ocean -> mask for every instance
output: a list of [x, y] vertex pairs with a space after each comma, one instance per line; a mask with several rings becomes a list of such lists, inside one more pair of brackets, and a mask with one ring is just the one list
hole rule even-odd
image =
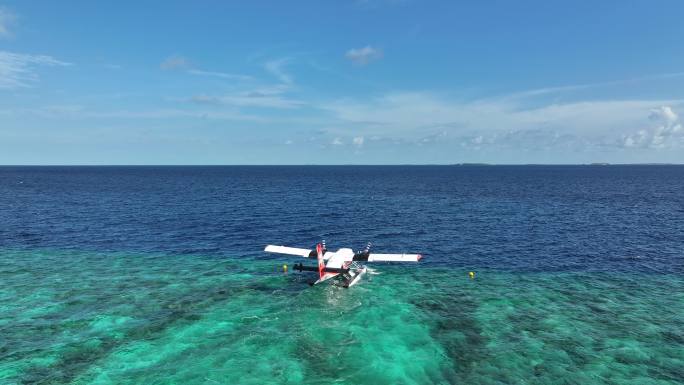
[[[684, 166], [514, 166], [456, 165], [452, 166], [338, 166], [0, 167], [0, 384], [667, 384], [684, 384]], [[282, 265], [312, 261], [263, 253], [266, 243], [309, 248], [324, 239], [329, 249], [348, 247], [358, 250], [371, 240], [374, 252], [420, 252], [425, 258], [418, 264], [373, 264], [374, 273], [349, 290], [328, 284], [309, 286], [313, 273], [282, 272]]]

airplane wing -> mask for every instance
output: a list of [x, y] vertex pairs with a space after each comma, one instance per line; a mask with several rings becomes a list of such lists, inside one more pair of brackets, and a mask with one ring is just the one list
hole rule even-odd
[[356, 261], [379, 262], [383, 261], [388, 262], [418, 262], [423, 256], [419, 254], [383, 254], [373, 253], [367, 254], [365, 253], [361, 253], [354, 255], [353, 260]]
[[313, 250], [290, 247], [271, 245], [267, 245], [264, 251], [272, 253], [284, 254], [291, 255], [299, 256], [308, 258], [314, 256], [312, 257], [316, 257], [316, 252]]

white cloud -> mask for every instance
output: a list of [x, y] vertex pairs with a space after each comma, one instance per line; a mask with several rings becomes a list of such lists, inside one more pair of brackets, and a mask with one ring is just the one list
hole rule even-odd
[[[244, 84], [238, 90], [222, 95], [215, 95], [199, 94], [187, 99], [181, 99], [181, 101], [189, 101], [194, 103], [218, 106], [235, 107], [250, 107], [284, 109], [292, 109], [301, 107], [307, 103], [285, 95], [293, 86], [293, 78], [283, 69], [290, 61], [289, 57], [268, 61], [262, 67], [281, 82], [275, 85], [255, 87], [250, 89], [245, 89]], [[203, 70], [192, 68], [190, 61], [182, 56], [175, 55], [168, 58], [160, 65], [162, 69], [180, 69], [189, 74], [197, 76], [206, 76], [239, 81], [257, 81], [252, 77], [247, 75]]]
[[649, 119], [657, 122], [661, 122], [667, 125], [671, 125], [676, 123], [679, 119], [678, 115], [674, 112], [670, 106], [661, 106], [661, 107], [654, 109], [650, 111]]
[[291, 75], [285, 72], [283, 68], [290, 62], [290, 58], [283, 58], [269, 61], [264, 64], [264, 68], [281, 82], [284, 84], [293, 84], [293, 79]]
[[484, 148], [507, 149], [525, 151], [546, 151], [556, 149], [561, 149], [577, 151], [583, 151], [590, 147], [602, 145], [597, 142], [593, 143], [588, 141], [583, 138], [570, 133], [562, 133], [552, 129], [528, 128], [530, 129], [520, 129], [504, 130], [492, 132], [482, 135], [457, 137], [456, 139], [462, 147], [474, 150], [479, 150]]
[[191, 69], [187, 71], [189, 74], [201, 76], [208, 76], [221, 78], [225, 79], [236, 80], [249, 80], [253, 78], [247, 75], [228, 73], [208, 71], [199, 70], [195, 69]]
[[649, 118], [655, 125], [651, 127], [645, 128], [623, 137], [622, 145], [625, 147], [650, 148], [655, 148], [678, 147], [684, 145], [684, 130], [678, 115], [673, 110], [670, 106], [661, 106], [651, 110]]
[[[174, 108], [159, 108], [132, 110], [127, 109], [121, 110], [93, 110], [80, 105], [53, 105], [36, 108], [0, 109], [0, 115], [20, 117], [29, 116], [38, 116], [49, 119], [121, 119], [131, 119], [135, 120], [142, 119], [180, 119], [184, 118], [192, 119], [238, 121], [271, 124], [282, 122], [284, 120], [275, 120], [259, 115], [252, 115], [232, 110], [222, 110], [218, 111], [212, 110], [197, 110]], [[299, 123], [293, 119], [292, 124]]]
[[252, 80], [252, 77], [247, 75], [212, 71], [207, 71], [194, 68], [190, 60], [183, 56], [177, 55], [172, 55], [164, 60], [160, 65], [160, 68], [164, 70], [185, 70], [186, 73], [198, 76], [207, 76], [233, 80]]
[[190, 63], [188, 59], [182, 56], [178, 55], [172, 55], [164, 60], [160, 65], [160, 69], [167, 70], [184, 69], [190, 67]]
[[675, 72], [673, 73], [667, 73], [655, 74], [637, 77], [600, 82], [579, 84], [550, 87], [540, 88], [513, 93], [507, 96], [507, 98], [518, 99], [528, 97], [542, 96], [585, 90], [632, 84], [642, 82], [648, 82], [660, 80], [684, 77], [684, 72]]
[[39, 79], [38, 75], [35, 71], [35, 66], [67, 66], [71, 64], [56, 59], [50, 56], [44, 55], [34, 55], [14, 53], [4, 51], [0, 51], [0, 89], [13, 89], [17, 88], [28, 87]]
[[347, 51], [345, 55], [347, 58], [356, 64], [361, 65], [365, 65], [375, 60], [382, 58], [383, 54], [381, 50], [374, 48], [369, 45], [362, 48], [354, 48]]
[[[496, 99], [465, 101], [430, 92], [394, 92], [373, 99], [359, 100], [339, 100], [320, 107], [331, 112], [338, 121], [334, 123], [342, 130], [361, 132], [367, 137], [379, 136], [390, 141], [442, 144], [456, 142], [463, 146], [476, 147], [492, 146], [512, 148], [516, 147], [532, 149], [558, 147], [578, 149], [594, 146], [615, 146], [623, 137], [625, 146], [660, 145], [664, 143], [675, 144], [675, 139], [663, 140], [678, 134], [682, 127], [672, 109], [660, 109], [661, 105], [684, 106], [684, 100], [607, 100], [581, 101], [559, 104], [529, 104], [525, 98], [513, 98], [506, 96]], [[625, 136], [648, 123], [646, 117], [652, 109], [652, 121], [656, 115], [662, 124], [645, 138], [643, 133]]]
[[15, 23], [16, 19], [16, 15], [8, 9], [0, 6], [0, 39], [4, 38], [8, 38], [12, 37], [11, 26]]
[[258, 107], [284, 109], [290, 109], [302, 107], [305, 103], [299, 100], [290, 98], [282, 95], [283, 91], [280, 91], [276, 88], [268, 88], [268, 87], [219, 96], [197, 95], [190, 99], [195, 103], [245, 107]]
[[[358, 136], [351, 138], [351, 141], [348, 141], [348, 138], [344, 138], [340, 136], [335, 136], [330, 142], [331, 145], [338, 146], [344, 146], [346, 142], [347, 143], [351, 143], [353, 146], [358, 147], [362, 147], [365, 141], [363, 136]], [[312, 140], [316, 140], [313, 137]], [[324, 134], [326, 133], [321, 133]]]

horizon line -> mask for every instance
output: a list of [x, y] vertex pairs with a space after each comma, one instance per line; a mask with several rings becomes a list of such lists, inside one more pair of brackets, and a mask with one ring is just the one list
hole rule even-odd
[[351, 163], [345, 164], [0, 164], [0, 167], [347, 167], [351, 166], [360, 167], [371, 167], [384, 166], [388, 167], [397, 166], [471, 166], [574, 166], [684, 166], [684, 163], [649, 162], [639, 163], [613, 163], [603, 162], [581, 163], [497, 163], [475, 162], [465, 162], [461, 163], [405, 163], [383, 164], [355, 164]]

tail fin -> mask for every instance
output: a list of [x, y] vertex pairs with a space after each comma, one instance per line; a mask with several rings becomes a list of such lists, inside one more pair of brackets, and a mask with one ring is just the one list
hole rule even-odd
[[316, 248], [317, 252], [318, 261], [319, 277], [321, 279], [322, 279], [325, 273], [325, 263], [323, 257], [323, 249], [321, 244], [319, 243]]

